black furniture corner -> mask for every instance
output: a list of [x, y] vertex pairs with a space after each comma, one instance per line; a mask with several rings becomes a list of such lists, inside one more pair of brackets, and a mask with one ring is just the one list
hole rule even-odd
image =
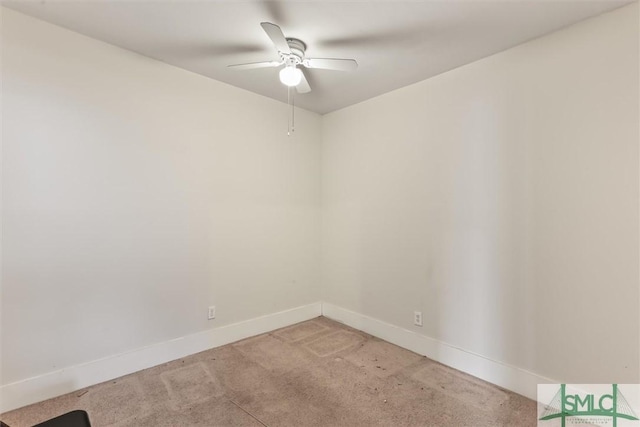
[[33, 427], [91, 427], [91, 426], [87, 412], [83, 410], [75, 410], [62, 415], [44, 422], [38, 424]]

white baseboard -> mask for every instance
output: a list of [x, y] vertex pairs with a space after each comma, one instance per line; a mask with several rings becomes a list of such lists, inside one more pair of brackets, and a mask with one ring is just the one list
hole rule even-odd
[[554, 383], [560, 383], [560, 381], [552, 380], [520, 368], [508, 365], [446, 343], [388, 323], [327, 303], [322, 303], [322, 309], [323, 315], [369, 334], [417, 353], [439, 362], [534, 400], [537, 398], [537, 384]]
[[288, 310], [197, 333], [112, 356], [59, 370], [6, 385], [0, 387], [0, 413], [4, 412], [74, 391], [86, 387], [193, 354], [277, 329], [320, 316], [322, 312], [322, 304], [318, 302]]

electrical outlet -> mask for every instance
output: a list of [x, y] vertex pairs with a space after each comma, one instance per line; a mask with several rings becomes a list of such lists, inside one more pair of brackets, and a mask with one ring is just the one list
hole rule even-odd
[[418, 311], [414, 311], [414, 325], [419, 326], [423, 326], [422, 313], [423, 312]]
[[208, 319], [210, 320], [215, 318], [216, 314], [216, 310], [215, 306], [209, 306], [208, 309]]

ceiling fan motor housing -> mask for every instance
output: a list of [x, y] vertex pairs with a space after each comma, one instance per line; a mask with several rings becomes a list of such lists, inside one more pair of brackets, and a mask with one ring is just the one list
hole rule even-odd
[[305, 58], [306, 44], [302, 41], [298, 39], [292, 38], [286, 38], [287, 43], [289, 46], [291, 54], [280, 53], [282, 57], [286, 63], [301, 64]]

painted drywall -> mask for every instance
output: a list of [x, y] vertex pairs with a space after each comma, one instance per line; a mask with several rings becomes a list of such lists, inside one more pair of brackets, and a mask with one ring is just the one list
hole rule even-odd
[[[190, 334], [319, 301], [320, 201], [320, 116], [298, 109], [295, 136], [287, 137], [287, 105], [167, 65], [2, 8], [2, 79], [3, 209], [2, 334], [1, 381], [6, 384]], [[207, 321], [207, 306], [217, 306], [217, 319]]]
[[[322, 272], [323, 301], [424, 335], [469, 352], [549, 378], [576, 383], [640, 383], [638, 221], [639, 216], [638, 117], [638, 4], [634, 4], [405, 88], [323, 116], [322, 181], [323, 239]], [[413, 310], [423, 311], [424, 327], [413, 326]]]

